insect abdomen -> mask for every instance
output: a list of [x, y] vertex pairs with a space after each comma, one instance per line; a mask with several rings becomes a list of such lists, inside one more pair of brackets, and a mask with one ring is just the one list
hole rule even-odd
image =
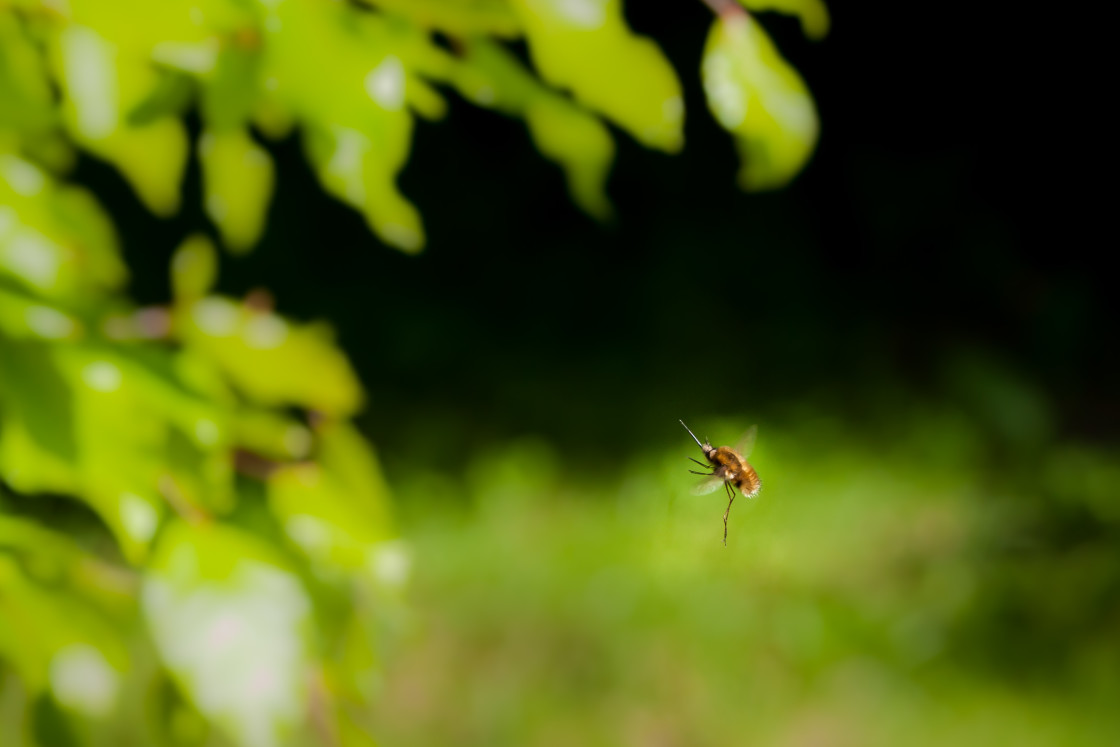
[[751, 497], [757, 494], [761, 488], [761, 481], [753, 467], [747, 464], [741, 473], [738, 487], [745, 497]]

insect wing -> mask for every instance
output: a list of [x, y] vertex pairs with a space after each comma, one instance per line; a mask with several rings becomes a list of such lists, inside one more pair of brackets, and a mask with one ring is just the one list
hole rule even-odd
[[715, 491], [723, 486], [724, 480], [722, 476], [718, 475], [713, 475], [705, 478], [691, 489], [692, 495], [704, 495]]
[[757, 436], [758, 429], [756, 425], [751, 425], [739, 440], [735, 448], [736, 452], [745, 459], [749, 458], [750, 454], [753, 449]]

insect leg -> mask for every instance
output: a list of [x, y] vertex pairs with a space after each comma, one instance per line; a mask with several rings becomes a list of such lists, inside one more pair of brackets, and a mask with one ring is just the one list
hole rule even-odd
[[723, 543], [726, 547], [727, 531], [727, 525], [730, 509], [735, 496], [735, 492], [729, 481], [724, 483], [726, 491], [729, 496], [729, 502], [723, 518], [724, 528], [724, 536]]
[[693, 458], [689, 457], [690, 460], [699, 465], [706, 468], [710, 468], [710, 464], [703, 462], [700, 461]]
[[700, 472], [692, 470], [688, 471], [693, 474], [706, 476], [710, 476], [714, 474], [714, 472]]

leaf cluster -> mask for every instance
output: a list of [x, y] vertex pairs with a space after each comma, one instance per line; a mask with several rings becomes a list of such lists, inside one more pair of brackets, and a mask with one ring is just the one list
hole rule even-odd
[[[126, 293], [129, 276], [112, 219], [91, 192], [67, 180], [79, 151], [111, 164], [153, 214], [167, 217], [180, 209], [183, 175], [194, 152], [201, 168], [204, 209], [225, 249], [250, 250], [263, 233], [278, 171], [265, 141], [296, 133], [324, 190], [360, 212], [382, 242], [411, 253], [425, 245], [422, 217], [396, 184], [410, 154], [415, 119], [445, 116], [448, 94], [524, 122], [538, 152], [562, 168], [573, 201], [593, 217], [610, 217], [606, 185], [616, 146], [609, 124], [645, 146], [673, 153], [683, 148], [684, 105], [678, 76], [655, 42], [630, 30], [620, 0], [167, 0], [0, 0], [0, 744], [200, 744], [368, 743], [361, 713], [377, 689], [380, 643], [399, 620], [410, 555], [396, 534], [376, 456], [351, 422], [363, 406], [363, 389], [327, 324], [298, 322], [277, 312], [266, 293], [235, 299], [214, 291], [220, 256], [210, 239], [192, 235], [176, 250], [170, 268], [172, 296], [159, 306], [139, 307]], [[740, 146], [743, 187], [766, 190], [787, 183], [804, 165], [816, 143], [817, 115], [805, 85], [743, 7], [727, 2], [718, 9], [700, 68], [710, 108]], [[829, 19], [820, 0], [745, 0], [746, 8], [797, 13], [810, 37], [824, 34]], [[196, 110], [201, 124], [195, 143], [184, 117]], [[513, 41], [524, 41], [529, 60], [517, 54]]]

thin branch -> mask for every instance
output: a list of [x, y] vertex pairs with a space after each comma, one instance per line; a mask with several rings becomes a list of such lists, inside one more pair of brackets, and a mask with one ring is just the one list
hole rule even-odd
[[188, 497], [170, 474], [164, 474], [159, 479], [159, 492], [164, 499], [177, 515], [192, 525], [200, 525], [208, 523], [213, 519], [204, 509]]
[[706, 5], [718, 16], [725, 19], [729, 19], [735, 17], [740, 17], [748, 15], [746, 10], [735, 0], [700, 0]]

